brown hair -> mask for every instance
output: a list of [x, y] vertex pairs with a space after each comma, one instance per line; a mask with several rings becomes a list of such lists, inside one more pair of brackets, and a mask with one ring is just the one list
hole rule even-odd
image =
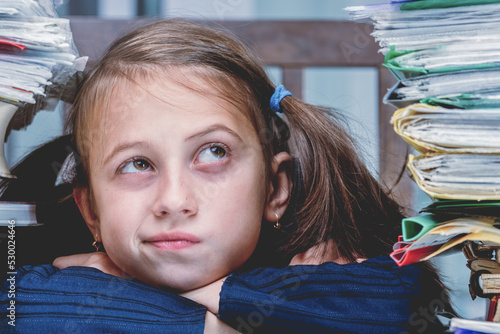
[[[283, 119], [270, 109], [269, 102], [275, 88], [267, 76], [259, 59], [242, 43], [228, 33], [183, 20], [168, 20], [147, 25], [115, 41], [104, 56], [86, 77], [76, 98], [69, 122], [77, 149], [81, 157], [78, 173], [80, 182], [88, 182], [90, 142], [95, 136], [97, 122], [112, 97], [114, 87], [125, 79], [133, 83], [138, 79], [156, 78], [184, 68], [194, 71], [197, 77], [215, 83], [214, 88], [229, 102], [239, 107], [252, 123], [260, 138], [268, 173], [274, 155], [281, 151], [288, 151], [293, 158], [296, 172], [292, 199], [285, 215], [280, 222], [284, 226], [280, 241], [272, 239], [281, 245], [278, 252], [281, 258], [289, 258], [295, 254], [327, 240], [335, 240], [340, 256], [349, 261], [364, 257], [368, 258], [390, 253], [400, 231], [400, 225], [403, 215], [400, 206], [388, 196], [387, 192], [371, 174], [360, 159], [352, 139], [343, 126], [343, 117], [334, 110], [313, 106], [291, 96], [285, 97], [281, 103]], [[440, 293], [442, 287], [435, 272], [426, 264], [422, 264], [430, 297]], [[186, 77], [180, 84], [188, 85], [193, 83]]]
[[104, 111], [112, 95], [113, 89], [124, 78], [133, 82], [138, 78], [156, 77], [159, 73], [166, 75], [171, 71], [187, 67], [203, 79], [217, 82], [215, 86], [229, 102], [234, 103], [244, 110], [260, 137], [268, 172], [274, 154], [280, 151], [288, 151], [299, 168], [301, 185], [295, 185], [295, 190], [300, 189], [300, 193], [290, 205], [294, 212], [286, 216], [290, 219], [281, 251], [286, 256], [333, 238], [338, 246], [340, 255], [349, 261], [361, 257], [372, 257], [390, 252], [392, 243], [396, 240], [402, 215], [399, 207], [386, 193], [360, 160], [352, 140], [340, 122], [341, 117], [332, 110], [310, 105], [290, 96], [283, 99], [281, 106], [284, 112], [283, 120], [270, 110], [269, 102], [275, 88], [267, 76], [259, 59], [242, 43], [225, 32], [182, 20], [168, 20], [147, 25], [115, 41], [104, 56], [86, 77], [75, 101], [70, 121], [77, 147], [82, 159], [83, 181], [88, 180], [89, 162], [89, 143], [95, 136], [97, 118], [101, 117], [98, 111]]

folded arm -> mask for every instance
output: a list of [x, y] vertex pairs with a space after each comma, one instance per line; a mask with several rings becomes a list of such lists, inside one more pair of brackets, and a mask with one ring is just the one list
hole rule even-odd
[[[205, 316], [205, 322], [204, 333], [218, 333], [223, 334], [228, 333], [238, 333], [219, 319], [216, 315], [218, 311], [218, 296], [222, 283], [222, 279], [208, 286], [191, 292], [180, 295], [205, 306], [208, 310]], [[53, 265], [61, 269], [74, 266], [92, 267], [111, 275], [127, 279], [132, 278], [117, 267], [104, 252], [96, 252], [94, 253], [82, 254], [60, 257], [54, 261]]]

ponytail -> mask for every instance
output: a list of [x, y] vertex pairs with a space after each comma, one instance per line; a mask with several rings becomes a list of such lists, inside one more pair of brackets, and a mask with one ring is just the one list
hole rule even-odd
[[355, 148], [355, 143], [342, 125], [342, 116], [333, 110], [322, 108], [308, 104], [292, 97], [286, 97], [281, 102], [281, 107], [286, 118], [290, 137], [287, 144], [291, 154], [300, 168], [302, 184], [301, 203], [291, 203], [296, 209], [294, 220], [296, 228], [292, 231], [283, 247], [284, 253], [291, 254], [302, 251], [327, 240], [332, 239], [336, 242], [340, 256], [350, 261], [360, 257], [371, 257], [390, 253], [393, 241], [397, 239], [398, 229], [402, 216], [401, 210], [397, 203], [389, 198], [378, 182], [370, 173], [361, 160]]

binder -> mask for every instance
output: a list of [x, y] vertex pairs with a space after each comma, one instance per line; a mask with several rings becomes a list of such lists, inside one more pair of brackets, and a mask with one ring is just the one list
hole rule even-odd
[[489, 217], [463, 217], [440, 220], [434, 217], [430, 217], [436, 225], [426, 228], [425, 232], [418, 235], [418, 238], [410, 238], [413, 240], [405, 241], [402, 235], [393, 247], [390, 257], [400, 266], [428, 260], [443, 253], [450, 250], [466, 241], [486, 241], [500, 246], [500, 220]]
[[462, 154], [427, 154], [418, 156], [410, 155], [409, 159], [408, 166], [418, 186], [432, 198], [443, 199], [488, 200], [500, 200], [500, 167], [500, 155]]
[[500, 109], [478, 109], [472, 110], [454, 109], [431, 106], [423, 104], [414, 104], [396, 111], [391, 119], [395, 132], [420, 153], [461, 153], [484, 154], [500, 154]]

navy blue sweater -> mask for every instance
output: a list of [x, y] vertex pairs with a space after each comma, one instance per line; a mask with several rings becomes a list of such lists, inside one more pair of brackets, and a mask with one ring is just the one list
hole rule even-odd
[[[389, 257], [378, 257], [364, 262], [344, 265], [329, 263], [317, 266], [292, 266], [280, 269], [262, 268], [245, 273], [231, 274], [224, 282], [220, 296], [219, 317], [243, 333], [392, 333], [423, 332], [425, 323], [417, 323], [424, 318], [418, 308], [423, 306], [415, 302], [423, 293], [420, 281], [421, 271], [417, 266], [398, 267]], [[206, 308], [187, 299], [165, 291], [161, 291], [140, 283], [108, 275], [96, 269], [83, 267], [71, 267], [61, 270], [49, 265], [20, 267], [15, 275], [8, 275], [1, 288], [0, 305], [0, 332], [11, 330], [23, 333], [57, 332], [86, 333], [104, 332], [111, 333], [203, 333]]]
[[431, 305], [422, 305], [423, 285], [421, 281], [422, 270], [414, 265], [399, 267], [387, 255], [367, 260], [360, 264], [354, 263], [343, 265], [329, 262], [321, 265], [291, 266], [282, 269], [262, 268], [246, 273], [231, 275], [226, 279], [222, 287], [219, 310], [221, 319], [243, 333], [418, 333], [438, 333], [437, 329], [432, 322]]

